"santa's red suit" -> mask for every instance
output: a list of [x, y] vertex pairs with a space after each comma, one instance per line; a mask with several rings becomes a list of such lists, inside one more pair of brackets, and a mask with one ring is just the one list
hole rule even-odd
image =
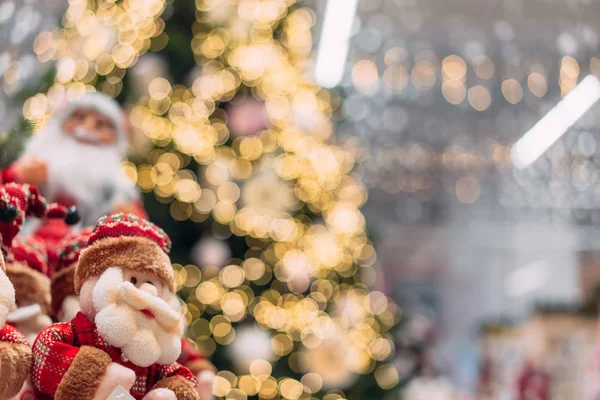
[[196, 386], [197, 380], [190, 371], [177, 363], [166, 365], [154, 364], [148, 367], [140, 367], [128, 361], [124, 361], [120, 349], [107, 345], [100, 336], [94, 323], [80, 312], [71, 322], [52, 325], [41, 332], [34, 345], [33, 352], [36, 362], [31, 374], [31, 381], [37, 392], [38, 399], [49, 399], [56, 398], [69, 399], [84, 398], [80, 391], [82, 387], [95, 387], [95, 382], [100, 380], [104, 373], [106, 366], [112, 361], [134, 371], [137, 378], [129, 393], [136, 399], [141, 400], [150, 390], [162, 387], [172, 390], [179, 399], [194, 399], [189, 394], [189, 382]]

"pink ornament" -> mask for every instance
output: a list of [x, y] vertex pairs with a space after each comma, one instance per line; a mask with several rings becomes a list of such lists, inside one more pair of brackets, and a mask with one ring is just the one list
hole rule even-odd
[[232, 106], [229, 112], [229, 126], [232, 136], [248, 136], [257, 134], [261, 130], [267, 127], [268, 118], [264, 103], [256, 99], [250, 97], [240, 104]]

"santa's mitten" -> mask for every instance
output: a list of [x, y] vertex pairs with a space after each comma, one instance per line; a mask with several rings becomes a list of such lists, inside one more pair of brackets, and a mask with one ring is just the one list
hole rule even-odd
[[178, 400], [177, 397], [174, 392], [168, 389], [156, 389], [151, 391], [145, 396], [144, 396], [143, 400]]
[[189, 380], [181, 376], [173, 376], [161, 380], [154, 386], [153, 391], [161, 388], [168, 389], [174, 393], [175, 393], [177, 400], [201, 400], [198, 394], [196, 385]]
[[106, 400], [120, 384], [125, 390], [129, 391], [135, 382], [135, 372], [114, 362], [109, 364], [97, 390], [95, 395], [94, 400]]
[[213, 391], [213, 382], [216, 375], [212, 370], [206, 370], [201, 372], [196, 375], [198, 382], [198, 392], [201, 400], [214, 400]]

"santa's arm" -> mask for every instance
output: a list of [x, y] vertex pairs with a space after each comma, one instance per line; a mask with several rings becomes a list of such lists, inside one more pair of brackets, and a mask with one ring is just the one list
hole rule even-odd
[[176, 363], [169, 365], [161, 365], [159, 372], [159, 380], [153, 389], [165, 388], [174, 392], [178, 400], [198, 400], [199, 396], [197, 390], [198, 383], [196, 378], [190, 370]]
[[88, 346], [77, 347], [73, 345], [75, 339], [71, 323], [63, 323], [53, 325], [43, 330], [36, 340], [33, 349], [34, 363], [31, 375], [31, 381], [34, 387], [41, 393], [52, 397], [57, 400], [65, 399], [92, 399], [97, 391], [111, 361], [110, 356], [101, 350]]
[[12, 164], [7, 167], [2, 169], [0, 169], [0, 184], [4, 184], [13, 182], [18, 183], [22, 183], [21, 178], [18, 172], [18, 167], [17, 169], [16, 164]]
[[139, 190], [124, 173], [122, 173], [115, 177], [115, 194], [112, 199], [111, 213], [123, 213], [136, 215], [138, 218], [149, 219], [142, 202]]
[[31, 349], [25, 337], [18, 331], [9, 325], [5, 325], [0, 331], [0, 399], [10, 398], [18, 394], [23, 384], [29, 375], [32, 363], [32, 354]]

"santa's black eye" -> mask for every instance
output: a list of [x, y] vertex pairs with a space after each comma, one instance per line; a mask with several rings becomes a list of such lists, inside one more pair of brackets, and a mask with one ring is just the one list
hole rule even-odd
[[149, 281], [146, 282], [146, 283], [151, 285], [154, 286], [155, 286], [153, 282]]
[[133, 277], [130, 279], [130, 282], [134, 285], [138, 284], [137, 283], [137, 278]]

